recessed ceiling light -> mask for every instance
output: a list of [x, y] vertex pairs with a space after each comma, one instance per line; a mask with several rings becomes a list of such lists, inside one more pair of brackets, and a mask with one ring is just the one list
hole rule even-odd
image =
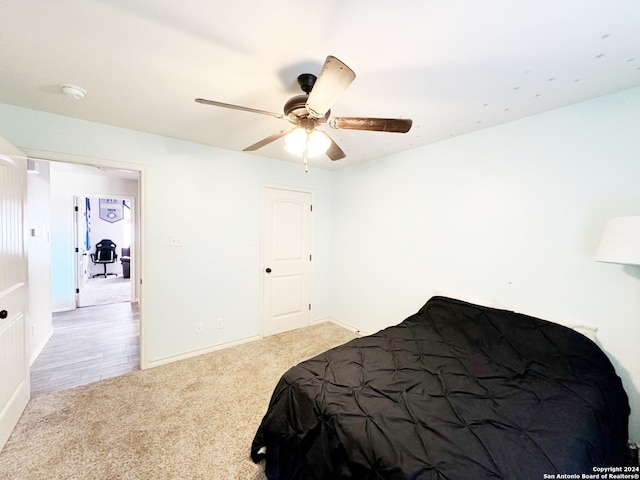
[[63, 93], [77, 100], [80, 100], [84, 98], [87, 92], [85, 89], [79, 86], [71, 84], [65, 84], [61, 86], [61, 88]]

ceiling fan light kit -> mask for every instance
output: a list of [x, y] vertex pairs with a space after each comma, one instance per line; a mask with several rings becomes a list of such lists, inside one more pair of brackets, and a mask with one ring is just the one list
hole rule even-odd
[[304, 94], [295, 96], [285, 102], [284, 115], [266, 111], [200, 98], [195, 99], [198, 103], [272, 116], [281, 119], [286, 119], [294, 125], [293, 129], [283, 130], [243, 149], [243, 151], [253, 151], [263, 147], [282, 137], [285, 139], [285, 149], [293, 154], [304, 158], [305, 170], [307, 166], [307, 158], [311, 158], [325, 153], [333, 162], [347, 156], [327, 133], [316, 128], [322, 125], [327, 125], [332, 128], [341, 129], [404, 133], [408, 132], [412, 125], [411, 119], [398, 119], [355, 117], [330, 118], [331, 108], [340, 96], [345, 91], [355, 78], [355, 74], [349, 67], [334, 56], [328, 56], [318, 77], [312, 74], [305, 73], [298, 76], [298, 82]]
[[285, 136], [285, 149], [296, 156], [303, 157], [306, 149], [306, 154], [307, 158], [314, 158], [326, 153], [331, 144], [331, 140], [326, 133], [319, 130], [314, 130], [308, 131], [299, 126]]

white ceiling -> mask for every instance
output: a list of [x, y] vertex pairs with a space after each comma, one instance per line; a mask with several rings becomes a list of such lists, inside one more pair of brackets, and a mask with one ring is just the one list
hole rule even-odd
[[[413, 128], [406, 134], [325, 129], [348, 155], [336, 163], [323, 156], [310, 162], [312, 166], [333, 168], [409, 149], [620, 90], [640, 86], [640, 2], [636, 0], [326, 0], [247, 0], [230, 3], [212, 0], [4, 0], [0, 6], [0, 102], [238, 151], [290, 125], [284, 120], [258, 114], [202, 105], [193, 101], [199, 97], [280, 113], [287, 99], [301, 93], [295, 79], [302, 73], [317, 74], [327, 55], [336, 56], [356, 71], [356, 79], [331, 110], [334, 116], [413, 118]], [[281, 140], [250, 154], [300, 162], [285, 151]], [[89, 91], [84, 100], [75, 100], [60, 93], [63, 83], [77, 84]]]

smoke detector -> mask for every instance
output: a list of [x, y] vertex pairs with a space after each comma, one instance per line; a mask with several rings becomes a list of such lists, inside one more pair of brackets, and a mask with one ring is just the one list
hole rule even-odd
[[71, 84], [65, 84], [61, 86], [62, 92], [66, 95], [71, 97], [77, 100], [80, 100], [84, 98], [87, 92], [85, 89], [79, 86]]

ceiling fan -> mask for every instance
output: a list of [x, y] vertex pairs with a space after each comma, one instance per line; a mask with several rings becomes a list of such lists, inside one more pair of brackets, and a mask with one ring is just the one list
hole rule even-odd
[[266, 111], [200, 98], [194, 99], [198, 103], [267, 115], [290, 121], [294, 126], [269, 136], [243, 149], [243, 151], [254, 151], [284, 137], [288, 150], [304, 158], [306, 167], [307, 158], [326, 153], [331, 160], [338, 160], [347, 156], [326, 132], [317, 129], [317, 127], [325, 124], [335, 129], [362, 130], [371, 131], [405, 133], [409, 131], [412, 125], [412, 119], [399, 119], [356, 117], [330, 117], [330, 109], [355, 78], [355, 73], [345, 64], [334, 56], [328, 56], [318, 77], [308, 73], [299, 75], [297, 80], [304, 94], [294, 96], [284, 104], [284, 114]]

